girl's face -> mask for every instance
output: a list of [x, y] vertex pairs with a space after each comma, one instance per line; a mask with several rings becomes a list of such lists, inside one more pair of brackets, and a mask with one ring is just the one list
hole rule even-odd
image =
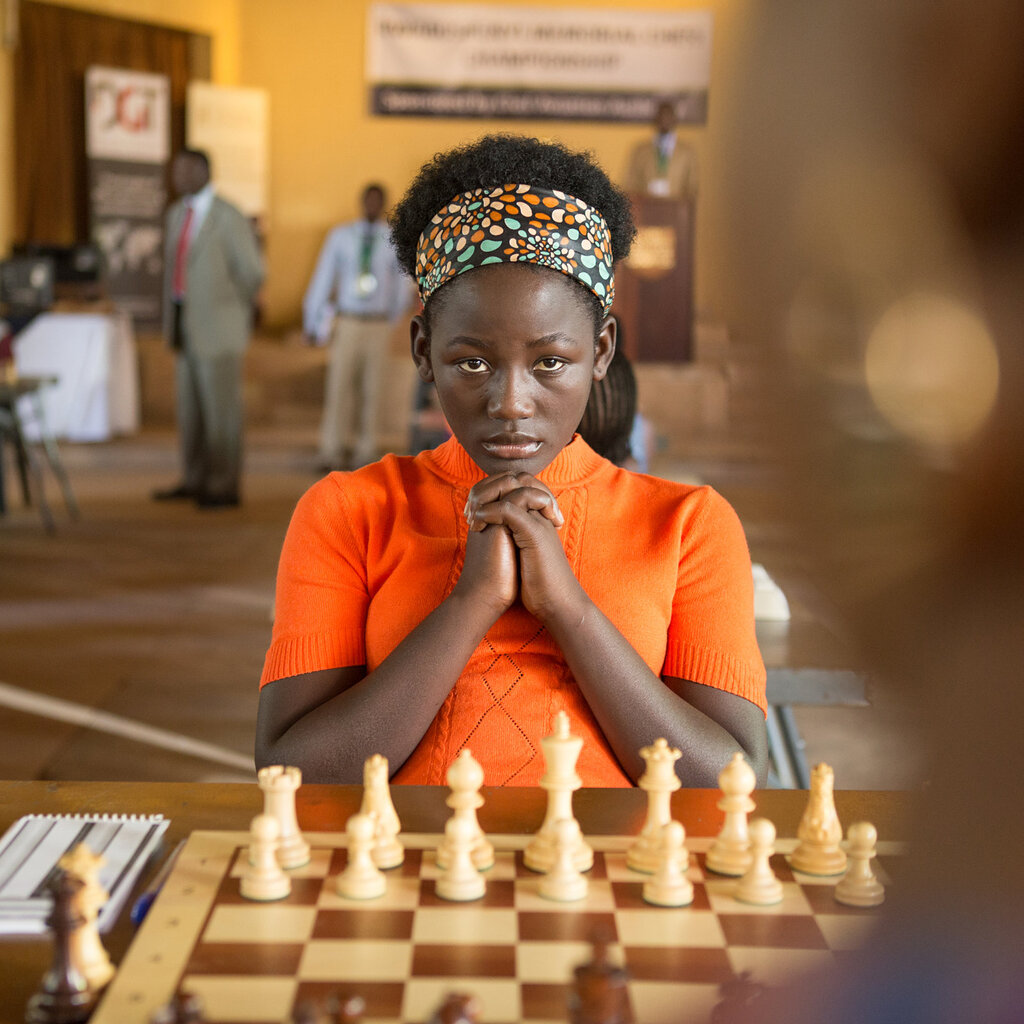
[[422, 380], [435, 382], [440, 405], [456, 438], [486, 475], [510, 472], [536, 474], [549, 465], [570, 440], [584, 413], [593, 380], [602, 379], [615, 348], [615, 320], [606, 318], [595, 342], [592, 315], [576, 285], [559, 271], [495, 263], [461, 275], [445, 286], [443, 297], [432, 311], [432, 332], [428, 338], [421, 317], [413, 318], [412, 351]]

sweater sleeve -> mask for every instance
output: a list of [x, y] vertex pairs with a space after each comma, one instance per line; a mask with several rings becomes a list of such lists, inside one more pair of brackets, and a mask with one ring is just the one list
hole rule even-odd
[[288, 527], [278, 567], [273, 633], [260, 682], [261, 687], [270, 681], [324, 669], [366, 664], [365, 635], [368, 599], [365, 548], [357, 539], [358, 527], [338, 475], [327, 476], [316, 484], [300, 499]]
[[683, 521], [677, 582], [662, 674], [711, 686], [739, 695], [766, 711], [765, 670], [755, 636], [751, 562], [743, 529], [732, 507], [711, 488], [701, 488], [692, 495], [698, 506]]

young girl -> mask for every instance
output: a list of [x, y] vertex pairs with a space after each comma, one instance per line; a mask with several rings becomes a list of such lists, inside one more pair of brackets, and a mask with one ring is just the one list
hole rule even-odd
[[754, 636], [751, 566], [742, 530], [732, 509], [716, 493], [622, 470], [595, 454], [577, 434], [593, 381], [602, 380], [615, 349], [612, 261], [627, 255], [634, 230], [626, 198], [588, 156], [530, 138], [494, 136], [435, 158], [422, 169], [393, 216], [392, 231], [399, 260], [416, 279], [425, 308], [411, 323], [412, 354], [422, 380], [434, 383], [453, 438], [414, 457], [388, 457], [354, 472], [330, 474], [303, 495], [291, 520], [278, 571], [275, 627], [262, 674], [255, 761], [298, 765], [308, 781], [358, 783], [368, 755], [384, 753], [397, 783], [443, 784], [448, 766], [464, 746], [483, 764], [486, 785], [536, 785], [545, 770], [540, 743], [563, 708], [584, 742], [577, 769], [586, 786], [629, 786], [645, 767], [638, 751], [661, 735], [683, 752], [676, 769], [685, 786], [712, 786], [735, 750], [742, 749], [763, 781], [766, 763], [764, 670]]

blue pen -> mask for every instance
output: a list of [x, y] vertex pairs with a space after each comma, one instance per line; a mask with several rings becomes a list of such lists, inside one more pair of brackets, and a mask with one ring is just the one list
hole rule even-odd
[[130, 920], [136, 927], [141, 924], [170, 873], [178, 856], [185, 844], [184, 838], [177, 845], [168, 857], [154, 878], [148, 889], [135, 901], [130, 914]]

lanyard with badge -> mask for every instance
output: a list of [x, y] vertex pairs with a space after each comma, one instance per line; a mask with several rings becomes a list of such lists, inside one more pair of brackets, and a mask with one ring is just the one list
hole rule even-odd
[[374, 244], [374, 230], [369, 225], [363, 236], [360, 252], [360, 271], [357, 281], [357, 292], [360, 297], [368, 297], [374, 293], [378, 284], [377, 279], [371, 270], [372, 251]]

